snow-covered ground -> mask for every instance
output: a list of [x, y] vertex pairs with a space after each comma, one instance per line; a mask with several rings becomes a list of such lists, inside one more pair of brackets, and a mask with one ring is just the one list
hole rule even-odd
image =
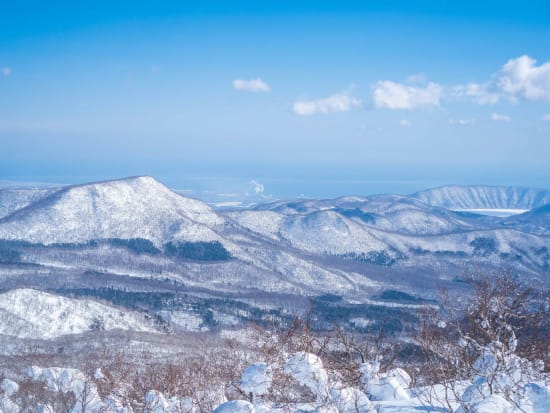
[[[141, 396], [131, 392], [126, 383], [108, 383], [112, 375], [99, 367], [89, 376], [74, 368], [46, 367], [30, 366], [26, 372], [27, 379], [43, 384], [42, 390], [50, 393], [50, 399], [32, 398], [34, 406], [27, 406], [42, 412], [55, 412], [51, 395], [64, 395], [72, 393], [74, 398], [69, 409], [70, 413], [131, 413], [137, 411], [160, 413], [198, 413], [204, 411], [205, 396], [213, 406], [213, 413], [265, 413], [269, 412], [352, 413], [416, 413], [420, 412], [459, 413], [548, 413], [550, 409], [550, 387], [541, 380], [533, 380], [535, 372], [521, 371], [519, 366], [526, 366], [511, 353], [505, 361], [511, 368], [504, 374], [498, 370], [495, 356], [489, 349], [475, 362], [476, 369], [470, 380], [426, 387], [414, 388], [409, 374], [400, 367], [381, 372], [378, 361], [368, 361], [360, 364], [361, 386], [346, 386], [338, 378], [330, 374], [319, 357], [308, 352], [298, 352], [287, 355], [279, 362], [256, 362], [245, 368], [238, 383], [227, 383], [228, 387], [237, 388], [242, 397], [230, 400], [218, 389], [214, 390], [207, 396], [201, 394], [199, 399], [193, 394], [177, 396], [163, 393], [156, 389], [147, 389]], [[5, 413], [21, 413], [23, 398], [19, 384], [10, 378], [5, 378], [0, 384], [0, 412]], [[283, 395], [286, 400], [272, 400], [277, 388], [285, 388]], [[453, 395], [449, 397], [449, 386], [453, 386]], [[28, 393], [24, 400], [28, 404]], [[538, 379], [545, 377], [537, 374]], [[101, 397], [99, 388], [103, 389]]]

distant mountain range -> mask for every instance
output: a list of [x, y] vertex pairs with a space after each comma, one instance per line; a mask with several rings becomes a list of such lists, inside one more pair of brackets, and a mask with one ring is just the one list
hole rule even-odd
[[511, 209], [528, 210], [550, 204], [550, 190], [519, 187], [491, 186], [445, 186], [418, 192], [411, 196], [428, 204], [449, 209]]
[[[337, 297], [338, 305], [353, 313], [358, 305], [368, 305], [369, 311], [379, 308], [401, 308], [403, 303], [376, 299], [383, 291], [401, 291], [414, 298], [431, 299], [439, 287], [464, 289], [462, 282], [470, 273], [508, 270], [542, 283], [550, 283], [550, 191], [521, 188], [473, 186], [469, 187], [448, 186], [420, 192], [408, 196], [384, 195], [317, 200], [286, 200], [232, 210], [217, 211], [204, 202], [179, 195], [151, 177], [134, 177], [119, 180], [45, 189], [0, 189], [0, 288], [6, 290], [28, 286], [84, 296], [96, 296], [133, 309], [149, 309], [177, 328], [203, 329], [266, 317], [286, 317], [290, 309], [308, 306], [304, 300], [327, 296]], [[529, 210], [506, 218], [464, 212], [483, 209]], [[23, 315], [11, 312], [6, 305], [0, 319], [15, 323]], [[152, 301], [139, 295], [145, 291], [165, 294]], [[21, 299], [39, 294], [23, 290]], [[0, 307], [10, 297], [0, 295]], [[66, 307], [65, 298], [54, 307]], [[123, 319], [112, 323], [124, 327]], [[47, 336], [48, 332], [37, 332], [37, 336]], [[22, 326], [19, 335], [27, 334]]]

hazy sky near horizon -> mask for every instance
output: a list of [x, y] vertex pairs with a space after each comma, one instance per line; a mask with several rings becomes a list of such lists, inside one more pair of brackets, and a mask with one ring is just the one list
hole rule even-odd
[[143, 174], [153, 175], [175, 187], [221, 191], [226, 185], [237, 191], [258, 188], [252, 181], [264, 183], [265, 192], [283, 196], [334, 196], [347, 193], [404, 192], [444, 183], [529, 185], [550, 188], [550, 7], [549, 1], [255, 1], [138, 1], [21, 1], [0, 3], [0, 180], [22, 180], [70, 182]]

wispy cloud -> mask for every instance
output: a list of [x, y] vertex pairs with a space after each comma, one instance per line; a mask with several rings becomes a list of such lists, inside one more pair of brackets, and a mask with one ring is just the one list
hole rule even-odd
[[269, 85], [260, 78], [255, 79], [246, 80], [240, 79], [236, 79], [232, 82], [234, 89], [241, 91], [256, 92], [268, 92], [272, 89]]
[[400, 126], [404, 127], [408, 127], [412, 126], [412, 122], [408, 121], [410, 120], [403, 119], [399, 121]]
[[399, 109], [406, 109], [408, 110], [426, 106], [439, 106], [443, 91], [443, 87], [436, 83], [431, 82], [425, 87], [419, 87], [411, 86], [387, 80], [377, 82], [374, 88], [373, 97], [374, 104], [376, 108]]
[[10, 67], [5, 67], [1, 68], [1, 74], [6, 77], [11, 75], [12, 73], [12, 68]]
[[479, 104], [483, 105], [488, 104], [494, 104], [498, 102], [500, 98], [499, 93], [494, 90], [493, 86], [488, 83], [483, 84], [475, 83], [469, 83], [464, 85], [459, 85], [451, 88], [451, 92], [450, 95], [460, 99], [461, 98], [473, 99], [475, 101]]
[[297, 115], [306, 116], [320, 113], [321, 114], [325, 114], [337, 112], [345, 112], [361, 105], [361, 100], [354, 97], [349, 91], [345, 91], [345, 92], [334, 94], [328, 97], [315, 100], [300, 100], [295, 102], [293, 106], [293, 110]]
[[546, 114], [541, 117], [541, 120], [548, 122], [550, 122], [550, 113]]
[[511, 121], [511, 117], [508, 115], [496, 113], [492, 113], [491, 116], [491, 120], [495, 121], [504, 122], [509, 122]]
[[454, 120], [456, 119], [450, 119], [449, 122], [452, 125], [468, 126], [473, 125], [476, 123], [476, 119], [472, 118], [468, 119], [460, 119]]

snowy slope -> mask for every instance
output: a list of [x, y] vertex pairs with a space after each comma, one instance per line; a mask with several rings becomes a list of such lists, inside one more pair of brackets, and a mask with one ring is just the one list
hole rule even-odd
[[[241, 225], [272, 240], [281, 241], [301, 250], [313, 253], [336, 255], [358, 252], [381, 251], [389, 248], [386, 243], [382, 242], [372, 235], [371, 231], [361, 223], [340, 214], [331, 209], [323, 209], [315, 211], [310, 204], [309, 213], [285, 215], [271, 210], [263, 211], [238, 211], [230, 213], [230, 217]], [[286, 210], [286, 206], [281, 209]]]
[[507, 218], [504, 222], [506, 225], [511, 226], [527, 231], [538, 234], [550, 235], [550, 204], [548, 204], [524, 213]]
[[550, 190], [516, 187], [494, 186], [445, 186], [415, 193], [411, 196], [429, 204], [450, 209], [531, 209], [550, 203]]
[[0, 220], [0, 239], [15, 239], [45, 244], [58, 243], [77, 243], [95, 239], [118, 238], [146, 238], [158, 245], [171, 240], [202, 241], [220, 240], [220, 237], [211, 229], [224, 221], [206, 204], [200, 201], [183, 197], [173, 192], [151, 177], [137, 177], [120, 180], [65, 187], [23, 208]]
[[23, 338], [50, 339], [69, 334], [77, 334], [92, 330], [94, 325], [98, 328], [106, 330], [120, 329], [138, 331], [154, 331], [152, 324], [139, 314], [125, 311], [90, 300], [82, 300], [72, 299], [30, 289], [17, 289], [0, 294], [0, 334]]
[[345, 254], [351, 252], [358, 252], [379, 251], [389, 248], [386, 244], [377, 239], [371, 232], [361, 225], [331, 210], [325, 210], [294, 217], [284, 222], [280, 229], [281, 235], [291, 242], [293, 246], [312, 252], [328, 253], [332, 255]]
[[368, 199], [363, 197], [349, 196], [331, 199], [307, 199], [285, 200], [281, 200], [257, 205], [253, 210], [270, 210], [287, 215], [308, 213], [326, 209], [332, 209], [338, 206], [353, 208], [363, 204]]
[[[460, 217], [451, 211], [443, 208], [431, 206], [421, 201], [407, 197], [395, 195], [380, 195], [366, 198], [364, 202], [357, 207], [362, 213], [372, 214], [372, 221], [366, 220], [368, 225], [378, 229], [406, 234], [417, 235], [428, 235], [448, 233], [460, 230], [472, 229], [472, 222]], [[343, 214], [353, 215], [353, 210], [346, 209], [342, 206], [339, 206], [338, 211]]]
[[274, 211], [241, 210], [243, 211], [236, 211], [227, 213], [228, 216], [242, 226], [255, 232], [276, 240], [280, 239], [278, 235], [282, 221], [285, 219], [285, 215]]
[[[497, 263], [501, 260], [512, 259], [520, 259], [525, 264], [530, 261], [536, 265], [544, 266], [544, 260], [548, 260], [548, 255], [541, 254], [537, 251], [547, 251], [550, 247], [550, 238], [537, 236], [513, 229], [503, 228], [502, 229], [476, 230], [460, 232], [449, 234], [418, 237], [399, 235], [388, 233], [386, 235], [378, 234], [381, 239], [389, 243], [396, 249], [409, 256], [413, 266], [418, 258], [415, 254], [431, 253], [438, 260], [453, 259], [453, 252], [457, 259], [466, 259], [471, 262], [489, 260]], [[467, 255], [459, 257], [463, 253]]]
[[43, 198], [56, 191], [57, 189], [50, 188], [46, 189], [0, 189], [0, 219], [1, 219], [20, 209], [25, 207], [34, 202], [38, 201]]

